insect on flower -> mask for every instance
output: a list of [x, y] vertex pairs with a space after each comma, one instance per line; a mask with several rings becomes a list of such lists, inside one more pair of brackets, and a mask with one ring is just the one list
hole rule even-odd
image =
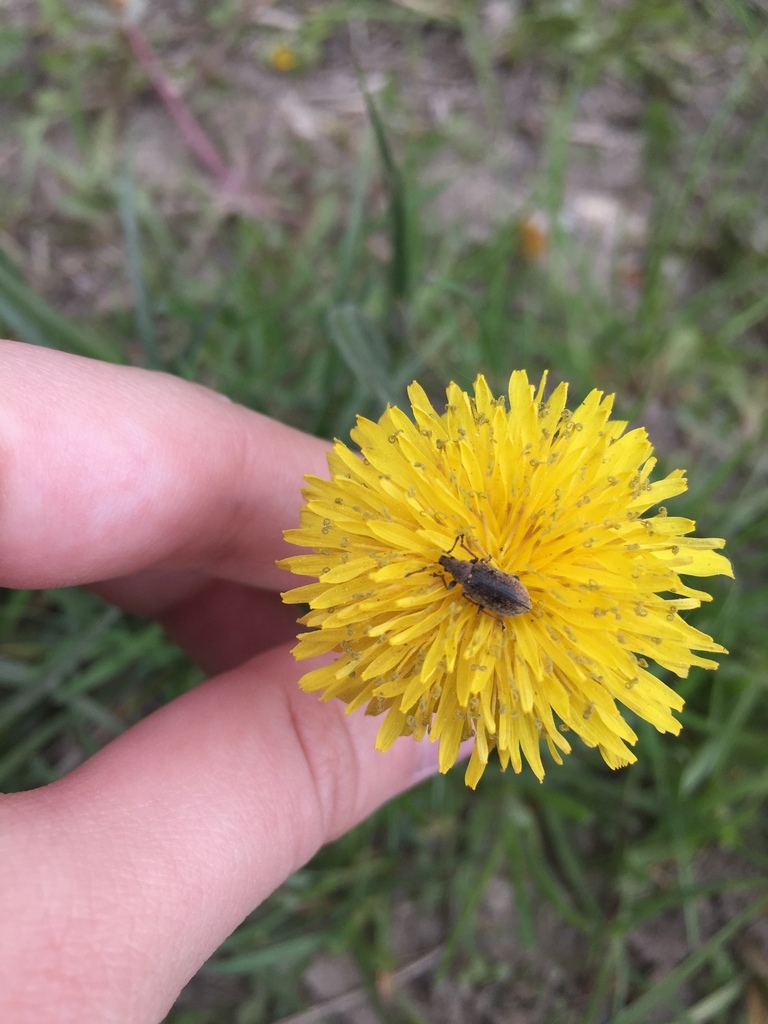
[[[561, 764], [575, 737], [597, 750], [612, 769], [631, 763], [637, 735], [623, 708], [665, 733], [679, 733], [683, 698], [671, 684], [695, 666], [713, 670], [725, 649], [687, 619], [710, 595], [683, 578], [733, 574], [719, 538], [693, 537], [694, 520], [668, 514], [664, 502], [687, 489], [682, 469], [654, 479], [656, 461], [647, 433], [611, 416], [614, 397], [593, 389], [573, 411], [567, 408], [567, 384], [560, 383], [546, 396], [547, 375], [534, 385], [523, 371], [513, 372], [505, 396], [496, 396], [481, 375], [470, 393], [451, 383], [441, 412], [416, 381], [409, 387], [410, 411], [389, 406], [376, 422], [360, 416], [351, 434], [359, 453], [337, 440], [328, 457], [330, 479], [308, 476], [298, 528], [286, 531], [285, 538], [305, 550], [278, 563], [294, 573], [315, 578], [283, 595], [285, 602], [309, 605], [294, 653], [299, 660], [333, 652], [338, 656], [303, 674], [301, 687], [383, 718], [375, 746], [385, 751], [402, 735], [439, 742], [439, 769], [446, 772], [459, 756], [462, 740], [475, 741], [465, 780], [474, 788], [495, 750], [502, 768], [521, 771], [526, 761], [539, 779], [544, 778], [543, 754]], [[664, 676], [650, 671], [654, 661]]]
[[[529, 593], [518, 577], [490, 565], [490, 555], [481, 558], [473, 555], [471, 549], [465, 544], [463, 535], [458, 535], [450, 550], [438, 559], [439, 563], [454, 579], [445, 586], [452, 590], [457, 584], [461, 586], [464, 597], [478, 606], [479, 611], [485, 611], [506, 629], [502, 616], [513, 617], [531, 611], [532, 606]], [[472, 556], [470, 560], [455, 558], [451, 554], [458, 542]]]

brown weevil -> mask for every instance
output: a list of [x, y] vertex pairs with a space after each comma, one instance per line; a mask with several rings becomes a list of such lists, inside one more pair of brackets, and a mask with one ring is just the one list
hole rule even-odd
[[443, 569], [453, 577], [452, 581], [445, 584], [448, 590], [460, 584], [464, 598], [478, 606], [479, 610], [487, 612], [504, 626], [503, 617], [514, 617], [529, 612], [532, 607], [530, 596], [526, 588], [515, 575], [503, 571], [490, 565], [490, 555], [483, 558], [475, 556], [468, 560], [454, 557], [450, 554], [458, 542], [472, 556], [471, 551], [464, 542], [463, 535], [458, 535], [450, 550], [437, 560]]

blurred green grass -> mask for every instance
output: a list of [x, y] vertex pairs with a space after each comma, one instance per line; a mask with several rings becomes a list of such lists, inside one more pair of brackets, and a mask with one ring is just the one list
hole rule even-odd
[[[240, 402], [325, 437], [345, 436], [357, 412], [376, 417], [387, 400], [402, 403], [405, 385], [416, 376], [437, 397], [450, 378], [466, 386], [481, 371], [500, 390], [514, 367], [570, 381], [573, 402], [595, 386], [617, 393], [616, 413], [641, 423], [650, 410], [663, 410], [662, 469], [685, 465], [692, 485], [673, 510], [696, 519], [700, 535], [726, 537], [737, 580], [712, 583], [715, 599], [691, 618], [732, 652], [715, 674], [695, 670], [678, 686], [686, 699], [681, 738], [660, 737], [639, 723], [638, 765], [613, 775], [589, 751], [578, 750], [540, 786], [530, 777], [487, 771], [476, 795], [465, 790], [460, 772], [423, 784], [320, 853], [233, 935], [201, 973], [236, 977], [236, 1007], [179, 1005], [168, 1018], [174, 1024], [271, 1021], [303, 1008], [300, 974], [320, 951], [351, 956], [383, 1021], [429, 1020], [404, 992], [392, 1006], [377, 995], [377, 979], [396, 967], [395, 914], [404, 904], [441, 923], [440, 978], [501, 993], [514, 984], [514, 965], [494, 956], [486, 934], [489, 884], [501, 876], [514, 892], [514, 935], [535, 956], [545, 907], [566, 934], [582, 936], [583, 958], [553, 995], [547, 1021], [739, 1020], [751, 976], [734, 940], [761, 908], [744, 880], [766, 876], [768, 648], [765, 639], [768, 479], [765, 410], [768, 394], [765, 57], [768, 44], [765, 13], [748, 3], [690, 5], [679, 1], [527, 5], [510, 33], [488, 38], [477, 3], [430, 4], [430, 14], [390, 3], [313, 4], [290, 37], [308, 75], [351, 24], [387, 27], [418, 61], [435, 32], [465, 56], [475, 75], [487, 121], [472, 134], [449, 122], [441, 132], [410, 132], [396, 82], [376, 95], [369, 109], [369, 131], [348, 174], [314, 166], [305, 151], [300, 197], [276, 179], [273, 193], [292, 213], [283, 221], [223, 212], [188, 184], [194, 216], [176, 212], [158, 187], [144, 186], [133, 172], [131, 141], [120, 136], [118, 111], [147, 88], [115, 30], [47, 0], [22, 25], [0, 29], [0, 105], [19, 142], [20, 166], [13, 188], [0, 184], [0, 324], [11, 337], [97, 357], [152, 366], [215, 386]], [[87, 593], [5, 593], [0, 612], [0, 786], [13, 791], [47, 783], [141, 716], [197, 681], [198, 675], [153, 625], [115, 613]], [[574, 148], [570, 134], [586, 89], [607, 79], [642, 97], [642, 173], [652, 209], [633, 295], [612, 276], [608, 289], [561, 218]], [[459, 145], [480, 155], [506, 117], [501, 88], [504, 69], [523, 65], [541, 77], [543, 140], [530, 203], [550, 224], [546, 260], [526, 256], [521, 219], [502, 224], [480, 240], [458, 227], [438, 228], [432, 206], [439, 186], [425, 186], [419, 172], [433, 153]], [[55, 246], [102, 251], [105, 242], [119, 250], [118, 278], [130, 299], [99, 312], [73, 300], [55, 271], [45, 295], [27, 281], [19, 266], [35, 234], [40, 181], [57, 183], [44, 212]], [[688, 953], [660, 977], [644, 977], [634, 943], [637, 932], [669, 913], [682, 919]], [[721, 87], [709, 117], [681, 131], [701, 61], [718, 70]], [[217, 38], [231, 41], [242, 28], [239, 4], [195, 15]], [[701, 863], [712, 851], [726, 852], [738, 866], [714, 878], [702, 878]], [[715, 897], [730, 908], [715, 930], [702, 926]], [[208, 106], [226, 102], [226, 88], [215, 80], [201, 94]], [[88, 94], [106, 82], [105, 99], [94, 105]]]

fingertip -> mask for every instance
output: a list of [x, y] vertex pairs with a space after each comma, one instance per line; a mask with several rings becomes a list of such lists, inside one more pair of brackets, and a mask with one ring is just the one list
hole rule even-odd
[[324, 471], [327, 444], [227, 400], [207, 388], [160, 372], [109, 364], [48, 349], [0, 342], [0, 448], [3, 471], [3, 501], [0, 507], [0, 584], [11, 587], [54, 587], [121, 577], [155, 567], [199, 571], [277, 590], [284, 581], [274, 559], [290, 551], [281, 534], [297, 523], [305, 472]]

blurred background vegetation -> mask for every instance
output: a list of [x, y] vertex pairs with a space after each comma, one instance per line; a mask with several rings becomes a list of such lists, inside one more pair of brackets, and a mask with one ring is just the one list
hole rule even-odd
[[[582, 748], [544, 781], [487, 771], [476, 794], [464, 789], [461, 769], [410, 792], [318, 855], [240, 928], [186, 989], [168, 1019], [175, 1024], [337, 1021], [426, 1022], [764, 1022], [768, 1019], [768, 928], [764, 907], [768, 830], [766, 584], [768, 500], [768, 203], [768, 9], [762, 0], [361, 0], [357, 3], [174, 0], [146, 13], [136, 4], [17, 0], [0, 8], [0, 328], [10, 337], [105, 359], [159, 368], [216, 387], [238, 401], [309, 431], [344, 438], [357, 412], [375, 416], [416, 376], [437, 399], [450, 378], [466, 386], [482, 371], [500, 391], [514, 367], [570, 381], [573, 403], [594, 387], [617, 393], [616, 415], [647, 426], [664, 471], [684, 465], [691, 483], [673, 511], [696, 519], [700, 535], [726, 537], [737, 580], [711, 582], [715, 600], [690, 618], [732, 651], [715, 674], [695, 670], [679, 686], [686, 700], [681, 738], [660, 737], [639, 723], [638, 765], [614, 774]], [[17, 791], [60, 776], [142, 715], [197, 682], [198, 674], [154, 625], [115, 612], [84, 592], [4, 593], [0, 607], [0, 788]], [[167, 84], [178, 87], [186, 109], [162, 104]], [[184, 118], [191, 109], [212, 147]]]

